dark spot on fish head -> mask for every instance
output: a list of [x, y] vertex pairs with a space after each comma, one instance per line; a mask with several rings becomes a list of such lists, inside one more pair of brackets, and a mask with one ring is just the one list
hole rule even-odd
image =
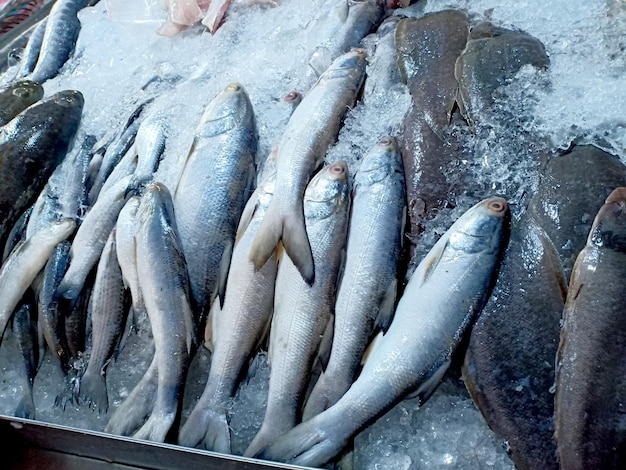
[[81, 109], [84, 104], [84, 99], [83, 95], [79, 91], [73, 90], [69, 90], [58, 93], [54, 100], [55, 103], [63, 107], [68, 108], [80, 107]]
[[244, 86], [239, 83], [235, 82], [230, 84], [226, 87], [225, 91], [238, 92], [242, 91]]
[[500, 214], [504, 215], [507, 211], [508, 205], [505, 199], [497, 197], [492, 199], [488, 200], [487, 205], [488, 210], [493, 214], [496, 215]]
[[12, 92], [13, 95], [23, 99], [31, 102], [35, 102], [43, 98], [44, 91], [42, 87], [34, 82], [30, 81], [23, 81], [18, 83]]
[[284, 97], [284, 101], [289, 102], [297, 102], [301, 101], [302, 96], [299, 92], [295, 91], [291, 91]]

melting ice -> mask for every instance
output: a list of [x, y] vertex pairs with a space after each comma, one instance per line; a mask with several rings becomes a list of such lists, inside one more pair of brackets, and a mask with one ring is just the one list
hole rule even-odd
[[[156, 95], [153, 110], [167, 112], [173, 125], [159, 177], [167, 184], [177, 180], [172, 170], [178, 160], [185, 157], [204, 106], [231, 81], [245, 85], [255, 109], [260, 140], [258, 162], [262, 162], [286, 125], [287, 114], [280, 99], [293, 89], [305, 93], [315, 80], [307, 63], [316, 45], [312, 20], [322, 0], [282, 0], [278, 7], [232, 3], [227, 20], [214, 37], [194, 26], [173, 39], [156, 36], [155, 31], [166, 15], [154, 1], [136, 2], [106, 0], [79, 13], [82, 29], [74, 58], [65, 66], [60, 76], [44, 84], [47, 96], [66, 88], [78, 89], [86, 96], [82, 131], [99, 137], [119, 127], [138, 102]], [[449, 0], [422, 2], [403, 11], [410, 16], [448, 8], [466, 9], [475, 23], [487, 18], [500, 26], [527, 31], [545, 44], [551, 63], [547, 74], [524, 68], [502, 93], [495, 111], [473, 132], [460, 125], [455, 131], [465, 136], [466, 144], [481, 157], [472, 162], [462, 162], [481, 188], [477, 193], [506, 195], [514, 205], [537, 183], [537, 169], [525, 155], [569, 146], [573, 139], [597, 143], [626, 160], [626, 96], [623, 92], [626, 3], [619, 0], [589, 0], [585, 2], [525, 0]], [[354, 460], [358, 468], [512, 468], [502, 445], [491, 433], [454, 372], [418, 412], [415, 399], [402, 402], [355, 438]], [[110, 405], [109, 415], [98, 415], [69, 403], [64, 411], [53, 406], [57, 394], [63, 390], [62, 374], [48, 353], [34, 384], [39, 420], [102, 431], [110, 414], [130, 392], [148, 366], [151, 354], [148, 330], [138, 330], [108, 370]], [[353, 176], [361, 157], [382, 135], [397, 134], [411, 100], [406, 89], [401, 86], [367, 104], [359, 104], [347, 116], [337, 144], [328, 152], [327, 161], [347, 160]], [[261, 425], [267, 393], [268, 367], [261, 357], [256, 374], [240, 388], [230, 410], [234, 452], [241, 453]], [[9, 334], [0, 350], [0, 413], [11, 415], [20, 396], [11, 363], [15, 355], [15, 342]], [[425, 254], [443, 232], [480, 194], [475, 194], [435, 218], [420, 248]], [[201, 393], [210, 361], [204, 350], [194, 360], [184, 403], [184, 419]]]

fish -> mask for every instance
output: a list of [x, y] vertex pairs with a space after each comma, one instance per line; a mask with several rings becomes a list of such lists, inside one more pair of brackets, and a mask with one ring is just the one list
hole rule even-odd
[[374, 35], [374, 39], [375, 47], [374, 52], [370, 57], [367, 68], [367, 73], [364, 84], [363, 95], [363, 101], [367, 103], [374, 100], [382, 100], [388, 95], [388, 91], [393, 87], [402, 82], [398, 65], [398, 59], [395, 39], [397, 26], [401, 18], [397, 16], [390, 16], [383, 21]]
[[169, 126], [168, 115], [158, 112], [149, 115], [142, 121], [137, 132], [135, 143], [135, 150], [137, 154], [137, 166], [133, 174], [134, 183], [130, 185], [136, 187], [148, 184], [152, 180], [154, 172], [156, 171], [163, 156], [167, 142], [169, 131]]
[[414, 272], [400, 299], [392, 322], [386, 333], [380, 335], [371, 349], [362, 371], [350, 388], [335, 405], [296, 427], [256, 453], [254, 457], [306, 466], [319, 467], [337, 455], [353, 435], [409, 394], [414, 393], [424, 401], [429, 398], [449, 366], [452, 355], [475, 317], [487, 300], [504, 244], [509, 215], [508, 204], [503, 198], [495, 197], [483, 200], [464, 213], [439, 240]]
[[542, 175], [537, 191], [530, 200], [528, 210], [547, 234], [556, 248], [561, 260], [566, 278], [569, 282], [575, 260], [584, 246], [595, 215], [613, 189], [617, 187], [626, 186], [626, 167], [618, 158], [590, 145], [576, 145], [564, 154], [551, 157], [540, 171]]
[[397, 276], [398, 260], [402, 251], [406, 208], [404, 173], [400, 154], [395, 139], [391, 137], [383, 137], [364, 157], [355, 177], [345, 263], [335, 305], [332, 347], [327, 364], [309, 396], [303, 411], [303, 422], [333, 405], [350, 387], [359, 368], [362, 356], [376, 326], [386, 330], [393, 316], [398, 288]]
[[90, 0], [57, 0], [50, 11], [44, 34], [38, 59], [30, 77], [34, 82], [41, 83], [55, 77], [74, 51], [81, 27], [77, 14], [83, 8], [87, 6]]
[[408, 87], [416, 109], [420, 112], [425, 122], [436, 135], [443, 140], [450, 122], [458, 91], [458, 84], [455, 75], [455, 63], [466, 45], [469, 35], [469, 20], [464, 13], [454, 10], [446, 10], [425, 15], [421, 18], [404, 18], [398, 22], [395, 39], [398, 58], [398, 66], [402, 80]]
[[71, 219], [65, 219], [41, 230], [31, 237], [27, 239], [16, 248], [2, 266], [0, 270], [0, 311], [0, 343], [16, 306], [39, 272], [45, 265], [53, 250], [58, 243], [66, 239], [75, 230], [75, 221]]
[[5, 261], [16, 246], [25, 239], [27, 226], [34, 207], [32, 205], [24, 211], [11, 230], [8, 234], [2, 257], [2, 264]]
[[524, 65], [530, 65], [540, 70], [544, 70], [548, 68], [550, 61], [543, 44], [536, 38], [526, 33], [497, 27], [488, 22], [483, 22], [474, 28], [463, 52], [456, 61], [455, 70], [455, 76], [459, 84], [458, 103], [461, 112], [470, 123], [474, 124], [480, 122], [482, 114], [494, 104], [494, 91], [498, 88], [507, 84]]
[[256, 174], [254, 162], [257, 148], [257, 131], [253, 108], [245, 88], [240, 83], [231, 83], [207, 105], [196, 132], [192, 147], [185, 161], [174, 196], [174, 205], [181, 244], [187, 263], [196, 319], [199, 324], [214, 299], [218, 294], [223, 305], [226, 281], [238, 223], [246, 201], [254, 185]]
[[133, 196], [126, 203], [120, 212], [116, 225], [116, 250], [118, 262], [121, 270], [124, 286], [130, 290], [132, 302], [133, 316], [135, 318], [140, 315], [147, 315], [142, 293], [140, 287], [137, 266], [135, 236], [137, 229], [137, 212], [139, 208], [140, 200], [139, 196]]
[[44, 100], [30, 106], [0, 129], [0, 157], [3, 163], [0, 167], [0, 242], [4, 243], [6, 235], [25, 209], [32, 204], [45, 185], [54, 170], [65, 156], [80, 123], [84, 101], [81, 92], [69, 90], [59, 92]]
[[71, 243], [66, 240], [59, 243], [53, 250], [45, 266], [41, 286], [38, 291], [38, 324], [48, 348], [59, 362], [62, 372], [67, 375], [69, 368], [70, 352], [65, 333], [65, 314], [59, 306], [59, 300], [57, 294], [57, 288], [68, 266]]
[[106, 413], [109, 405], [108, 400], [106, 377], [106, 369], [122, 336], [128, 304], [126, 292], [124, 286], [121, 269], [118, 262], [116, 247], [116, 231], [114, 228], [107, 240], [98, 264], [95, 281], [90, 302], [90, 306], [92, 330], [92, 346], [86, 370], [80, 380], [79, 394], [90, 407]]
[[576, 259], [568, 289], [556, 362], [555, 430], [560, 468], [569, 470], [594, 468], [611, 469], [623, 468], [626, 463], [626, 429], [623, 423], [626, 383], [626, 372], [623, 358], [626, 353], [626, 325], [623, 306], [626, 301], [623, 285], [626, 263], [626, 187], [617, 187], [608, 197], [595, 216], [585, 246]]
[[554, 382], [554, 364], [560, 333], [560, 322], [567, 290], [567, 284], [557, 251], [547, 235], [530, 214], [525, 213], [512, 223], [509, 240], [492, 295], [473, 325], [463, 365], [463, 379], [471, 396], [490, 427], [498, 437], [508, 443], [508, 452], [517, 469], [558, 469], [554, 431], [554, 396], [551, 389]]
[[129, 197], [133, 195], [128, 189], [133, 176], [128, 176], [120, 181], [99, 197], [94, 205], [89, 211], [77, 231], [72, 243], [70, 254], [70, 264], [58, 288], [58, 294], [72, 302], [77, 300], [89, 273], [98, 260], [106, 243], [108, 237], [116, 223], [119, 213]]
[[325, 167], [316, 174], [307, 187], [304, 197], [304, 209], [306, 228], [311, 240], [314, 259], [318, 264], [318, 274], [316, 282], [311, 287], [298, 273], [298, 269], [288, 256], [283, 255], [278, 268], [272, 323], [270, 331], [269, 360], [270, 367], [269, 394], [263, 422], [259, 431], [245, 451], [244, 456], [252, 456], [280, 435], [290, 430], [298, 423], [310, 372], [324, 332], [331, 318], [336, 297], [336, 290], [346, 242], [350, 200], [347, 163], [341, 161]]
[[309, 61], [309, 65], [316, 78], [321, 76], [331, 65], [336, 58], [354, 48], [359, 47], [361, 40], [379, 25], [383, 18], [383, 8], [377, 0], [326, 0], [321, 4], [317, 16], [306, 26], [309, 33], [309, 49], [313, 51]]
[[190, 302], [189, 282], [186, 265], [174, 216], [174, 206], [168, 189], [160, 183], [152, 183], [147, 187], [138, 210], [139, 225], [136, 237], [136, 254], [139, 279], [153, 334], [158, 374], [158, 384], [152, 411], [146, 422], [133, 434], [134, 438], [163, 442], [177, 415], [179, 398], [184, 382], [192, 348], [196, 340], [195, 324]]
[[39, 354], [36, 322], [37, 318], [36, 313], [36, 304], [32, 295], [26, 295], [17, 307], [13, 317], [12, 327], [13, 333], [17, 339], [18, 350], [21, 360], [19, 364], [21, 387], [20, 399], [15, 411], [14, 416], [26, 419], [35, 419], [36, 415], [36, 409], [33, 397], [33, 382], [38, 369], [39, 361], [38, 352]]
[[249, 250], [275, 189], [276, 175], [270, 156], [264, 167], [265, 176], [247, 203], [239, 224], [237, 241], [234, 247], [226, 287], [226, 297], [222, 308], [216, 300], [209, 315], [211, 336], [205, 339], [211, 346], [212, 356], [209, 376], [202, 395], [179, 432], [178, 443], [188, 447], [198, 447], [227, 454], [231, 453], [230, 431], [226, 416], [228, 403], [236, 391], [242, 370], [266, 335], [272, 316], [277, 265], [276, 254], [257, 272], [248, 257]]
[[28, 107], [42, 99], [44, 94], [44, 90], [40, 85], [28, 80], [22, 80], [10, 84], [0, 90], [0, 126], [3, 126], [9, 122]]
[[22, 78], [32, 73], [35, 67], [41, 51], [48, 18], [45, 18], [38, 22], [29, 38], [21, 58], [19, 70], [15, 78]]
[[307, 283], [312, 286], [315, 276], [315, 269], [311, 249], [305, 227], [303, 208], [303, 197], [306, 186], [316, 168], [321, 164], [328, 148], [336, 139], [344, 114], [354, 102], [364, 80], [366, 53], [364, 49], [356, 49], [338, 57], [323, 74], [294, 111], [278, 144], [277, 167], [277, 184], [276, 191], [250, 251], [250, 259], [254, 262], [256, 269], [260, 269], [270, 256], [281, 239], [288, 256], [292, 260]]

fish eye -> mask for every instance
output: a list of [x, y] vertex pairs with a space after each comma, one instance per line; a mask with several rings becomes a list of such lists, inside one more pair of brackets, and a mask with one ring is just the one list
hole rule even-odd
[[380, 141], [380, 145], [387, 146], [388, 146], [392, 145], [393, 141], [391, 137], [387, 136], [385, 137], [383, 137]]
[[335, 174], [337, 175], [341, 175], [345, 173], [347, 169], [346, 170], [345, 164], [341, 163], [337, 163], [337, 164], [332, 165], [329, 170], [330, 172]]
[[506, 209], [507, 205], [506, 201], [503, 199], [499, 198], [493, 200], [489, 202], [488, 207], [491, 210], [498, 213], [503, 211]]
[[240, 91], [242, 88], [241, 84], [237, 83], [233, 83], [229, 85], [228, 85], [226, 89], [226, 90], [236, 92]]
[[284, 100], [287, 101], [293, 101], [297, 100], [299, 96], [299, 92], [295, 91], [292, 91], [285, 96]]
[[354, 48], [353, 51], [356, 55], [362, 56], [366, 56], [367, 54], [366, 50], [363, 48]]

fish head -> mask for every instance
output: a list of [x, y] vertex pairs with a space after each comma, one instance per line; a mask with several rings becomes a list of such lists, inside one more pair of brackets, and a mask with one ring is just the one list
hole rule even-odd
[[64, 140], [70, 141], [76, 133], [80, 123], [84, 104], [84, 98], [81, 92], [74, 90], [65, 90], [57, 93], [34, 106], [41, 106], [39, 111], [47, 114], [50, 118], [52, 124], [60, 129], [59, 137]]
[[348, 166], [343, 160], [331, 165], [327, 165], [315, 175], [308, 185], [304, 197], [304, 209], [306, 218], [323, 219], [342, 209], [349, 200]]
[[448, 243], [452, 248], [465, 253], [474, 253], [497, 252], [502, 248], [502, 239], [504, 235], [505, 227], [510, 217], [510, 210], [505, 199], [498, 197], [493, 197], [481, 201], [466, 212], [451, 228]]
[[600, 209], [594, 220], [588, 239], [586, 244], [621, 252], [626, 252], [626, 187], [621, 187], [614, 190], [608, 197], [605, 203]]
[[404, 184], [404, 173], [403, 166], [396, 139], [390, 136], [385, 136], [364, 156], [359, 169], [355, 177], [355, 187], [363, 185], [368, 186], [384, 179], [392, 175], [398, 174], [402, 180], [402, 184]]
[[147, 186], [141, 200], [138, 211], [138, 218], [140, 226], [146, 224], [157, 217], [162, 226], [174, 226], [175, 224], [173, 203], [170, 191], [163, 183], [155, 182]]
[[44, 91], [41, 85], [29, 80], [24, 80], [18, 82], [13, 85], [12, 90], [12, 95], [19, 98], [25, 103], [32, 104], [43, 99]]
[[349, 76], [360, 77], [360, 80], [355, 80], [359, 89], [365, 75], [365, 71], [367, 55], [366, 49], [361, 48], [355, 48], [350, 51], [343, 54], [333, 61], [329, 68], [319, 77], [319, 82], [328, 82], [337, 79], [342, 79]]
[[207, 137], [223, 134], [243, 124], [247, 126], [254, 122], [254, 115], [251, 102], [247, 93], [243, 85], [239, 83], [231, 83], [208, 104], [203, 114], [198, 128], [197, 135]]

